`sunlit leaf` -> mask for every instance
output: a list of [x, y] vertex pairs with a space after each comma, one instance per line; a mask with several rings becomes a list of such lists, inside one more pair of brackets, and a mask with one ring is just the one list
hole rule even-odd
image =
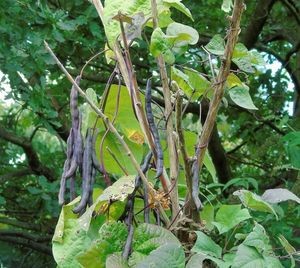
[[245, 86], [241, 87], [235, 87], [229, 90], [229, 94], [233, 102], [239, 106], [244, 108], [247, 109], [253, 110], [257, 110], [257, 107], [255, 106], [249, 93], [249, 89]]
[[224, 233], [228, 231], [243, 221], [248, 220], [246, 219], [252, 218], [251, 217], [247, 209], [241, 209], [241, 205], [222, 205], [219, 209], [216, 215], [215, 220], [213, 223], [217, 228], [218, 229], [220, 234]]

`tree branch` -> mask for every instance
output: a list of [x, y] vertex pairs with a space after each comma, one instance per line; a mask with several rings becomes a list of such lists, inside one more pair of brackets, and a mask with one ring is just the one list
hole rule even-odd
[[30, 175], [35, 173], [29, 168], [24, 168], [19, 170], [18, 170], [7, 173], [6, 174], [0, 175], [0, 182], [3, 182], [12, 178], [16, 178], [25, 176]]
[[18, 146], [22, 147], [23, 150], [27, 157], [28, 163], [30, 167], [30, 168], [35, 174], [39, 175], [43, 175], [50, 181], [54, 181], [55, 179], [54, 172], [40, 162], [39, 158], [30, 141], [30, 140], [24, 137], [19, 136], [16, 134], [10, 131], [6, 130], [6, 128], [0, 124], [0, 138], [1, 138]]
[[28, 222], [23, 222], [13, 219], [12, 219], [5, 217], [0, 217], [0, 223], [9, 225], [25, 229], [39, 231], [41, 230], [41, 226], [39, 225]]
[[9, 230], [0, 230], [0, 237], [6, 237], [4, 236], [13, 237], [19, 237], [37, 242], [50, 242], [52, 238], [52, 236], [50, 235], [45, 235], [39, 236], [35, 234], [30, 233], [21, 231], [19, 230], [13, 230], [7, 229]]
[[24, 246], [35, 250], [48, 255], [52, 255], [52, 251], [51, 248], [43, 244], [30, 240], [16, 237], [4, 236], [0, 235], [0, 240], [6, 242], [11, 243], [15, 245], [16, 244]]
[[252, 16], [252, 19], [244, 32], [241, 39], [243, 44], [249, 49], [253, 48], [255, 43], [256, 43], [261, 32], [266, 22], [272, 8], [276, 0], [258, 0], [257, 3], [255, 10], [253, 13], [256, 16]]

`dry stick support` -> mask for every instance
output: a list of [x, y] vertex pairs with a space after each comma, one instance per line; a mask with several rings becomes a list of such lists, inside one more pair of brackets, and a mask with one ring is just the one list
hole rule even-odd
[[[170, 163], [170, 176], [171, 180], [174, 184], [174, 187], [170, 194], [172, 202], [172, 218], [179, 213], [178, 185], [177, 181], [178, 177], [178, 156], [175, 144], [173, 132], [174, 131], [173, 126], [173, 120], [171, 115], [173, 111], [171, 100], [171, 94], [170, 89], [168, 83], [168, 78], [165, 63], [161, 54], [157, 58], [158, 67], [159, 67], [162, 84], [165, 104], [165, 116], [167, 120], [166, 124], [167, 132], [166, 130], [167, 137], [167, 141], [169, 153], [169, 158], [173, 160]], [[154, 31], [158, 26], [158, 18], [156, 0], [151, 0], [152, 11], [153, 21], [153, 25]]]
[[188, 154], [186, 149], [186, 145], [183, 131], [182, 126], [182, 99], [184, 94], [179, 88], [178, 84], [174, 81], [172, 81], [171, 85], [174, 90], [174, 91], [178, 92], [178, 95], [176, 101], [176, 130], [178, 137], [180, 151], [182, 155], [184, 167], [184, 170], [188, 191], [186, 199], [186, 203], [184, 208], [184, 212], [187, 217], [192, 218], [195, 222], [199, 223], [200, 221], [199, 213], [198, 212], [194, 213], [195, 209], [196, 208], [192, 198], [192, 179], [191, 162]]
[[[201, 133], [199, 141], [197, 145], [195, 157], [196, 157], [192, 170], [194, 171], [193, 178], [199, 181], [199, 176], [202, 167], [205, 154], [214, 125], [217, 115], [220, 104], [224, 93], [224, 89], [225, 83], [230, 72], [231, 61], [235, 45], [237, 41], [240, 30], [240, 22], [242, 13], [244, 9], [244, 4], [243, 0], [236, 0], [234, 4], [232, 17], [230, 17], [230, 27], [229, 32], [227, 37], [227, 41], [221, 67], [218, 74], [214, 88], [214, 93], [213, 98], [210, 103], [208, 114]], [[197, 196], [198, 194], [199, 188], [194, 190], [197, 191]]]

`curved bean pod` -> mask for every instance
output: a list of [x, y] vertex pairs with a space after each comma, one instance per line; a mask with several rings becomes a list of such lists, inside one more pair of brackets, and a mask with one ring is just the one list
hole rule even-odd
[[[78, 92], [74, 85], [73, 85], [71, 89], [70, 98], [70, 107], [72, 122], [72, 127], [74, 130], [78, 129], [79, 122], [79, 118], [78, 101]], [[79, 85], [81, 77], [82, 76], [78, 75], [75, 80], [76, 84]]]
[[194, 161], [192, 168], [192, 197], [195, 204], [196, 208], [198, 211], [202, 209], [203, 207], [203, 205], [199, 197], [199, 166]]
[[92, 172], [92, 160], [91, 156], [92, 150], [92, 137], [90, 129], [88, 129], [87, 132], [86, 140], [85, 145], [83, 156], [83, 160], [82, 173], [83, 173], [82, 178], [82, 191], [80, 203], [73, 210], [74, 213], [78, 213], [82, 211], [86, 208], [88, 200], [90, 193], [91, 180]]
[[163, 171], [163, 153], [162, 148], [159, 137], [158, 131], [155, 124], [151, 105], [151, 79], [148, 79], [146, 88], [145, 97], [145, 106], [147, 119], [149, 124], [150, 130], [153, 136], [156, 151], [157, 155], [156, 168], [156, 176], [157, 178], [161, 176]]
[[94, 168], [96, 169], [102, 174], [104, 173], [102, 168], [97, 158], [96, 153], [96, 149], [95, 151], [96, 145], [96, 141], [98, 136], [100, 132], [100, 131], [101, 130], [97, 129], [93, 136], [92, 147], [92, 160]]

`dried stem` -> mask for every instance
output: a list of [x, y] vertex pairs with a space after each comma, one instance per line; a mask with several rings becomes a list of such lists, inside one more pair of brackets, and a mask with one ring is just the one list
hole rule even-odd
[[[168, 116], [172, 113], [173, 109], [171, 101], [171, 94], [168, 82], [168, 79], [165, 62], [161, 54], [157, 58], [158, 67], [159, 67], [162, 84], [165, 104], [165, 116], [167, 119], [166, 125], [167, 131], [166, 130], [167, 137], [167, 141], [169, 153], [169, 158], [173, 160], [170, 163], [170, 175], [171, 181], [175, 182], [174, 190], [170, 194], [172, 205], [172, 219], [179, 212], [178, 189], [177, 181], [178, 173], [178, 157], [175, 143], [173, 133], [174, 129], [173, 128], [173, 123], [172, 116]], [[158, 27], [158, 18], [156, 0], [151, 0], [152, 11], [153, 21], [153, 27], [154, 29]]]
[[[196, 158], [192, 168], [193, 174], [193, 178], [199, 180], [199, 176], [203, 163], [204, 157], [215, 122], [220, 104], [224, 93], [224, 88], [226, 80], [230, 72], [231, 61], [235, 45], [237, 41], [240, 30], [240, 22], [242, 13], [244, 9], [244, 5], [243, 0], [236, 0], [234, 4], [233, 13], [231, 19], [231, 23], [229, 32], [227, 37], [227, 41], [221, 67], [218, 74], [214, 88], [214, 94], [212, 99], [210, 103], [208, 114], [202, 130], [201, 135], [198, 142], [195, 156]], [[197, 188], [195, 191], [199, 191]], [[198, 210], [200, 207], [198, 205]]]

